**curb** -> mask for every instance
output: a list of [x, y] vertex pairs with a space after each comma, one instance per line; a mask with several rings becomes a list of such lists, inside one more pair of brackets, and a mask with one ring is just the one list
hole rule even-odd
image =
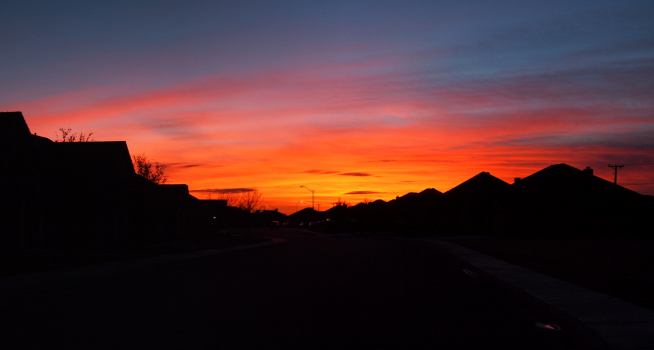
[[[451, 242], [436, 240], [424, 240], [435, 245], [442, 250], [501, 281], [514, 287], [543, 303], [548, 305], [583, 324], [613, 348], [623, 350], [632, 349], [637, 350], [654, 349], [654, 311], [621, 300], [617, 298], [606, 295], [521, 267], [513, 265], [503, 261]], [[585, 334], [587, 341], [589, 335]]]

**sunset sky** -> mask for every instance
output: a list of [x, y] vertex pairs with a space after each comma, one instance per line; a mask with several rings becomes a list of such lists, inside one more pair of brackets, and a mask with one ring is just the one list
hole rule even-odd
[[566, 163], [578, 168], [593, 167], [597, 176], [613, 181], [613, 171], [607, 164], [624, 164], [617, 182], [640, 193], [654, 195], [654, 1], [615, 1], [433, 1], [113, 1], [109, 2], [8, 0], [0, 5], [0, 111], [22, 111], [32, 132], [55, 140], [59, 127], [92, 133], [96, 141], [126, 140], [130, 151], [168, 165], [171, 183], [186, 183], [197, 198], [255, 188], [263, 193], [264, 205], [288, 214], [311, 204], [311, 193], [300, 185], [316, 190], [316, 209], [326, 210], [339, 198], [355, 204], [364, 199], [387, 199], [432, 187], [444, 192], [484, 170], [510, 183], [552, 164]]

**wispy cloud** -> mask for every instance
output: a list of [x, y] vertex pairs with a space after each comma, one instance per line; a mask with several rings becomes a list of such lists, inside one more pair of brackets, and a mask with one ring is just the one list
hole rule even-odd
[[166, 163], [165, 165], [169, 166], [168, 167], [183, 168], [187, 168], [204, 167], [208, 165], [204, 164], [198, 164], [180, 163]]
[[338, 175], [347, 176], [351, 176], [362, 177], [371, 176], [373, 175], [369, 173], [357, 172], [351, 172], [347, 173], [339, 173]]
[[[333, 6], [324, 6], [313, 13], [312, 26], [305, 25], [313, 4], [298, 13], [295, 7], [272, 12], [264, 27], [249, 12], [260, 8], [237, 11], [241, 18], [225, 9], [198, 7], [191, 16], [186, 6], [175, 10], [188, 21], [183, 29], [174, 26], [178, 21], [141, 22], [143, 16], [133, 12], [132, 22], [119, 11], [103, 22], [117, 37], [58, 26], [56, 31], [17, 32], [4, 58], [0, 92], [0, 110], [22, 110], [33, 133], [52, 138], [61, 126], [92, 133], [97, 141], [126, 140], [131, 151], [142, 152], [171, 168], [175, 180], [206, 193], [234, 193], [255, 187], [293, 209], [298, 201], [298, 183], [313, 186], [325, 203], [357, 188], [375, 188], [380, 196], [392, 196], [429, 187], [447, 190], [480, 171], [489, 171], [505, 180], [526, 176], [549, 164], [566, 162], [579, 167], [638, 159], [652, 154], [654, 95], [653, 6], [651, 2], [550, 2], [539, 5], [501, 6], [480, 2], [463, 16], [450, 15], [464, 9], [438, 1], [426, 6], [378, 4], [362, 21], [331, 21], [323, 17]], [[635, 184], [651, 182], [647, 167], [623, 172], [625, 180]], [[57, 17], [44, 10], [46, 24], [73, 16], [64, 6]], [[23, 20], [7, 11], [6, 29]], [[42, 50], [42, 42], [50, 43], [48, 55], [23, 54]], [[71, 46], [82, 32], [89, 45]], [[35, 23], [39, 22], [32, 11], [23, 11]], [[354, 0], [352, 10], [368, 6]], [[154, 28], [142, 35], [140, 28]], [[264, 9], [282, 6], [269, 4]]]
[[344, 195], [359, 195], [376, 194], [381, 194], [385, 192], [371, 191], [350, 191], [352, 192], [344, 193]]
[[251, 192], [256, 190], [252, 188], [229, 188], [227, 189], [206, 189], [194, 190], [190, 190], [190, 192], [205, 193], [216, 193], [227, 194], [238, 193]]

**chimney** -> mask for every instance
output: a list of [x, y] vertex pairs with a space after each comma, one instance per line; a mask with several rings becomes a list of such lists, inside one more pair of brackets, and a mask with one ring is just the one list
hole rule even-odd
[[515, 178], [514, 179], [514, 184], [518, 183], [521, 179], [522, 178], [517, 177]]
[[583, 171], [583, 172], [586, 176], [591, 177], [593, 176], [593, 169], [587, 166]]

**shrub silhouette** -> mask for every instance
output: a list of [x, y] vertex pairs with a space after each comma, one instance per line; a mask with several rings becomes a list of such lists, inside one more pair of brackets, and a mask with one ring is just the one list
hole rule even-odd
[[56, 131], [57, 139], [53, 142], [91, 142], [95, 141], [90, 138], [93, 133], [89, 133], [87, 136], [84, 132], [80, 133], [78, 138], [77, 133], [71, 133], [72, 129], [70, 128], [60, 128], [59, 130], [62, 135], [62, 140], [59, 139], [59, 135]]

